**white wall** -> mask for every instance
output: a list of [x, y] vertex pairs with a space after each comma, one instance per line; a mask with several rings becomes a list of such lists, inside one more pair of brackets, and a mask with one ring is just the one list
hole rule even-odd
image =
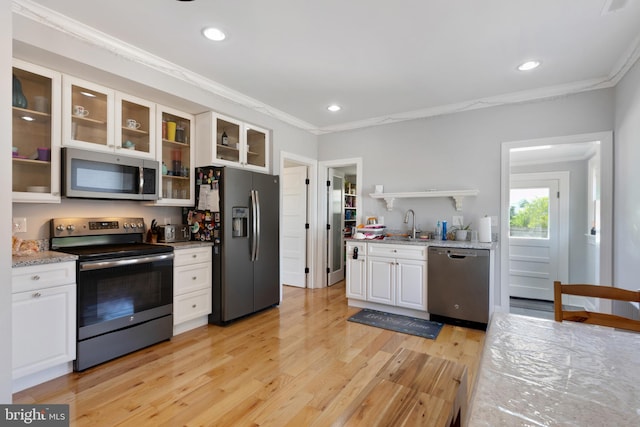
[[[421, 191], [429, 189], [453, 189], [474, 188], [479, 190], [479, 196], [464, 199], [463, 213], [465, 221], [478, 225], [478, 219], [486, 214], [500, 216], [500, 194], [501, 146], [503, 142], [613, 130], [614, 89], [604, 89], [550, 100], [491, 108], [418, 120], [402, 122], [320, 136], [318, 160], [322, 161], [353, 157], [363, 157], [363, 186], [362, 215], [384, 215], [388, 227], [404, 228], [403, 217], [408, 208], [415, 209], [418, 226], [431, 230], [438, 219], [451, 220], [452, 215], [458, 215], [451, 199], [404, 199], [396, 201], [396, 209], [387, 213], [384, 203], [366, 196], [373, 190], [375, 184], [384, 184], [384, 192]], [[496, 296], [501, 294], [499, 275], [496, 275]], [[500, 265], [496, 265], [496, 271], [500, 271]]]
[[615, 286], [635, 290], [640, 289], [640, 221], [640, 192], [638, 188], [640, 181], [640, 63], [636, 63], [615, 88], [616, 99], [615, 108], [614, 169], [614, 280]]
[[[11, 403], [11, 356], [12, 352], [11, 335], [11, 252], [9, 243], [11, 235], [11, 231], [9, 226], [11, 219], [11, 207], [10, 198], [4, 197], [0, 199], [0, 224], [4, 224], [0, 229], [0, 241], [6, 242], [0, 246], [0, 341], [3, 345], [0, 345], [0, 403]], [[11, 63], [12, 50], [11, 45], [11, 2], [3, 1], [0, 5], [0, 63], [5, 64], [0, 71], [0, 112], [0, 141], [4, 141], [0, 146], [0, 171], [2, 171], [2, 186], [6, 192], [10, 192], [12, 187], [10, 170], [12, 166], [10, 152], [12, 113], [11, 106], [12, 84], [11, 69], [6, 65]]]

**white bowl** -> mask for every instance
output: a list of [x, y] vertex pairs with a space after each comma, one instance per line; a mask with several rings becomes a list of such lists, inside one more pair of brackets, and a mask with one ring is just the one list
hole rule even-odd
[[28, 192], [47, 193], [51, 192], [50, 191], [50, 187], [42, 186], [28, 186], [27, 189]]

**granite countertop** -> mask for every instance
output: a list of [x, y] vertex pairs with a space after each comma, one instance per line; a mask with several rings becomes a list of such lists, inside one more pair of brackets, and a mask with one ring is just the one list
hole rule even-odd
[[347, 238], [346, 241], [351, 241], [369, 243], [394, 244], [422, 246], [433, 246], [468, 249], [484, 249], [495, 250], [498, 246], [497, 242], [488, 243], [464, 241], [445, 240], [417, 239], [409, 239], [405, 237], [386, 237], [383, 239], [361, 239]]
[[27, 255], [12, 255], [12, 268], [47, 264], [63, 262], [76, 261], [78, 257], [75, 255], [54, 251], [47, 250], [38, 252]]

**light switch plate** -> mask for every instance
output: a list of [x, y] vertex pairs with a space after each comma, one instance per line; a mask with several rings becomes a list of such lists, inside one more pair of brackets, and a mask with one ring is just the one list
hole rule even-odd
[[14, 217], [12, 220], [12, 231], [15, 233], [22, 233], [27, 232], [27, 221], [26, 217]]

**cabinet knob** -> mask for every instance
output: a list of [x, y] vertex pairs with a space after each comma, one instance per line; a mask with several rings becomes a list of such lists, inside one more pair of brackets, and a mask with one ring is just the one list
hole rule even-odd
[[197, 280], [197, 276], [193, 276], [192, 279], [193, 280]]
[[196, 306], [198, 305], [194, 304], [193, 303], [192, 308], [196, 308]]
[[36, 292], [32, 294], [32, 296], [33, 298], [37, 298], [41, 297], [41, 293], [40, 292]]
[[36, 281], [39, 280], [40, 280], [40, 276], [38, 275], [34, 275], [33, 277], [32, 275], [32, 280]]
[[193, 254], [192, 257], [192, 258], [196, 259], [194, 258], [197, 258], [197, 254]]
[[459, 304], [454, 304], [454, 308], [457, 309], [461, 308], [460, 307]]

